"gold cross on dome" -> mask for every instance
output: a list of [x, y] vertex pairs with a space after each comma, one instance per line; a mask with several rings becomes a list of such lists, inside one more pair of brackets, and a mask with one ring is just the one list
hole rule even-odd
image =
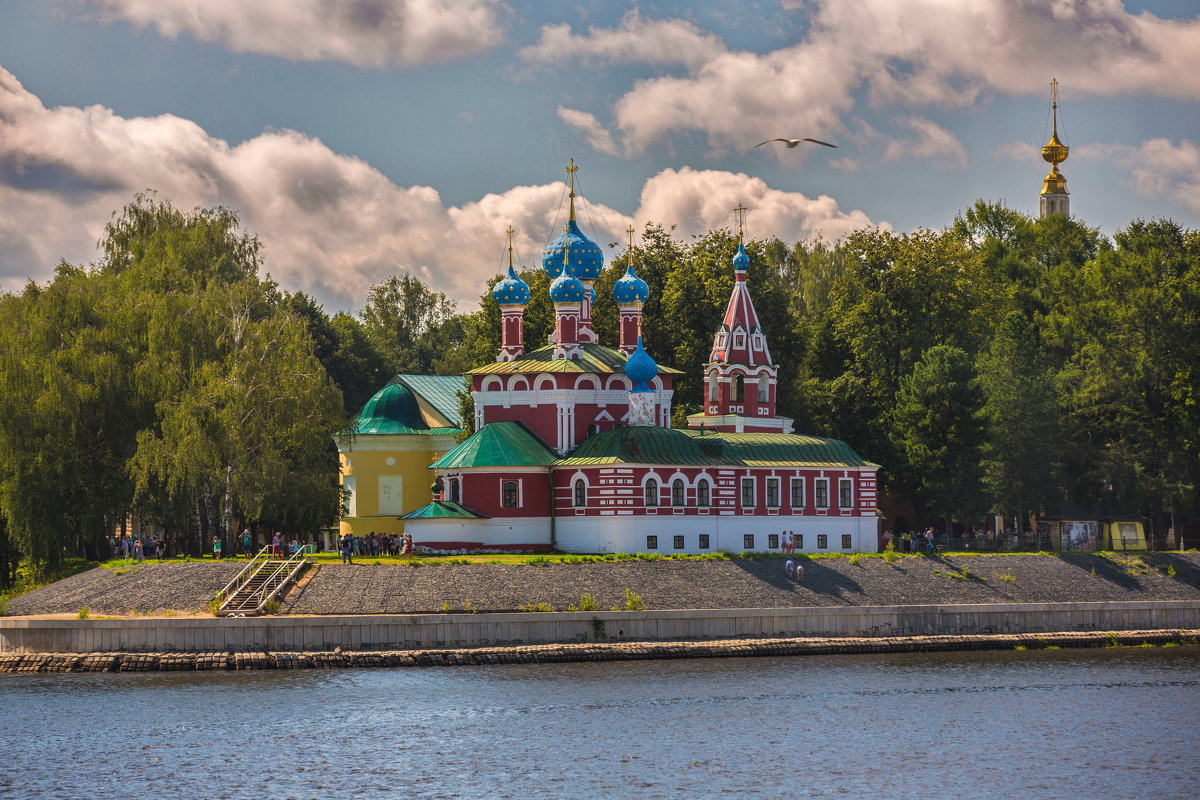
[[514, 230], [510, 223], [506, 231], [507, 239], [508, 265], [511, 269], [513, 266], [513, 242]]
[[734, 209], [735, 217], [738, 227], [739, 242], [744, 244], [744, 234], [745, 214], [748, 209], [739, 201], [739, 205]]
[[569, 221], [575, 221], [575, 206], [574, 201], [576, 196], [574, 184], [575, 174], [579, 168], [575, 165], [573, 157], [569, 159], [569, 166], [565, 169], [568, 175], [569, 187]]

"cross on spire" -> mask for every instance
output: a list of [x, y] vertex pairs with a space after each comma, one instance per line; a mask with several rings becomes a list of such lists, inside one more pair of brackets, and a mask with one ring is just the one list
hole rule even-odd
[[508, 266], [511, 270], [513, 267], [513, 240], [514, 230], [510, 223], [506, 231], [507, 239]]
[[738, 227], [739, 243], [744, 245], [744, 236], [745, 214], [748, 209], [739, 201], [739, 205], [733, 209]]
[[569, 221], [575, 221], [575, 186], [574, 188], [575, 174], [579, 169], [574, 163], [573, 158], [569, 158], [569, 166], [565, 169], [568, 175], [569, 189]]

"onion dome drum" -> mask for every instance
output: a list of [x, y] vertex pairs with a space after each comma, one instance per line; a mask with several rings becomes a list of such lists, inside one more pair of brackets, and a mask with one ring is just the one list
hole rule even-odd
[[[563, 232], [546, 247], [542, 261], [543, 268], [549, 277], [555, 278], [561, 274], [566, 259], [568, 272], [573, 276], [581, 280], [593, 281], [597, 279], [603, 270], [604, 259], [602, 250], [581, 232], [575, 220], [571, 218]], [[568, 251], [564, 257], [564, 250]]]
[[742, 244], [739, 244], [738, 250], [732, 260], [732, 265], [736, 271], [746, 271], [750, 265], [750, 260]]
[[618, 305], [625, 305], [637, 303], [645, 303], [649, 295], [649, 291], [647, 283], [636, 275], [632, 264], [628, 266], [624, 276], [615, 282], [613, 290], [613, 296]]
[[626, 363], [624, 371], [627, 377], [634, 385], [632, 392], [645, 392], [654, 391], [648, 385], [656, 376], [658, 372], [658, 366], [645, 350], [639, 335], [636, 349]]
[[587, 290], [582, 281], [573, 275], [565, 274], [560, 274], [551, 284], [549, 288], [549, 294], [551, 301], [557, 304], [568, 303], [581, 303]]
[[525, 305], [529, 302], [531, 295], [529, 287], [515, 272], [512, 266], [509, 266], [507, 276], [494, 286], [492, 294], [497, 303], [502, 306], [509, 305]]

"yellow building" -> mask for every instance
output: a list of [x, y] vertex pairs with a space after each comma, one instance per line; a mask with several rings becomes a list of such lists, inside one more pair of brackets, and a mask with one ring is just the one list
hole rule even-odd
[[339, 453], [341, 484], [346, 493], [346, 515], [341, 517], [338, 533], [360, 537], [372, 533], [403, 533], [404, 524], [400, 517], [431, 502], [433, 477], [427, 467], [457, 445], [456, 437], [461, 431], [458, 392], [466, 387], [462, 377], [398, 375], [365, 404], [353, 426], [335, 437]]

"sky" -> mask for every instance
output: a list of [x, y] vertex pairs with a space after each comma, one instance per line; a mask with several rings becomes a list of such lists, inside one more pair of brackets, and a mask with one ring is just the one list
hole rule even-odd
[[[1050, 131], [1049, 82], [1059, 80], [1059, 133], [1072, 150], [1064, 165], [1073, 215], [1111, 235], [1133, 220], [1168, 216], [1188, 228], [1200, 227], [1200, 5], [1189, 0], [663, 0], [659, 2], [504, 0], [0, 0], [0, 290], [17, 291], [30, 280], [46, 282], [58, 262], [91, 263], [106, 223], [140, 191], [151, 190], [180, 208], [228, 206], [263, 243], [264, 269], [285, 289], [306, 291], [332, 311], [359, 309], [370, 287], [393, 274], [412, 272], [469, 310], [504, 262], [505, 229], [515, 227], [517, 260], [532, 266], [563, 224], [564, 167], [576, 161], [582, 229], [612, 255], [622, 252], [626, 228], [658, 223], [683, 238], [733, 224], [733, 207], [745, 204], [747, 237], [836, 240], [859, 228], [940, 229], [980, 198], [1034, 214], [1046, 166], [1038, 154]], [[834, 148], [755, 144], [772, 137], [810, 137], [837, 144]]]

